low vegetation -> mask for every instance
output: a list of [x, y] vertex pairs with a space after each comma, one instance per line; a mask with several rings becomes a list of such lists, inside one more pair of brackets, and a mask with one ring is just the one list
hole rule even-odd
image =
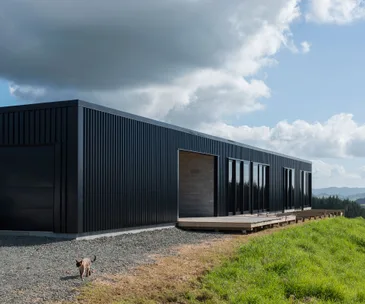
[[246, 236], [238, 236], [200, 245], [184, 246], [177, 256], [160, 258], [156, 264], [141, 267], [133, 274], [99, 280], [83, 290], [78, 302], [86, 303], [253, 303], [365, 303], [365, 297], [365, 220], [361, 218], [351, 219], [341, 217], [307, 222], [284, 228], [276, 228]]
[[358, 203], [354, 201], [352, 201], [348, 199], [342, 199], [337, 196], [330, 196], [325, 198], [323, 197], [319, 197], [313, 196], [312, 201], [312, 208], [315, 209], [340, 209], [344, 210], [345, 216], [345, 217], [352, 218], [361, 217], [365, 218], [365, 208]]
[[197, 303], [204, 296], [206, 303], [336, 303], [365, 303], [365, 297], [365, 232], [365, 219], [350, 220], [345, 218], [337, 218], [328, 220], [313, 222], [303, 226], [293, 228], [260, 238], [254, 239], [241, 247], [234, 259], [226, 262], [221, 266], [213, 270], [202, 279], [200, 289], [190, 294], [189, 301]]

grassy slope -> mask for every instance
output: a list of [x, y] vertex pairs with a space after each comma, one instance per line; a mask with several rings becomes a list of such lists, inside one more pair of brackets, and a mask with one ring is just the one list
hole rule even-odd
[[94, 282], [84, 287], [76, 303], [84, 304], [133, 303], [137, 304], [168, 303], [315, 303], [365, 303], [365, 219], [348, 219], [341, 217], [297, 224], [293, 226], [270, 229], [246, 236], [238, 236], [204, 244], [180, 247], [178, 256], [160, 257], [155, 264], [142, 266], [130, 274], [104, 278], [100, 277]]
[[239, 251], [235, 258], [214, 269], [203, 278], [198, 289], [187, 292], [185, 299], [189, 302], [220, 303], [351, 303], [365, 303], [365, 219], [356, 219], [337, 218], [309, 223], [303, 226], [290, 228], [273, 234], [254, 239], [240, 247]]

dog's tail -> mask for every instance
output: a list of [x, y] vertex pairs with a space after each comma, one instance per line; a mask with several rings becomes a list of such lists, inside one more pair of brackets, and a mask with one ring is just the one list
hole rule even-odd
[[96, 255], [94, 255], [94, 259], [90, 262], [95, 262], [96, 260]]

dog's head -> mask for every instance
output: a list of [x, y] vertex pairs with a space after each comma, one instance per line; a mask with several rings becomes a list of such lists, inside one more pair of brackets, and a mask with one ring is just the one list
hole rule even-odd
[[79, 268], [82, 264], [82, 260], [78, 261], [77, 259], [76, 262], [76, 267]]

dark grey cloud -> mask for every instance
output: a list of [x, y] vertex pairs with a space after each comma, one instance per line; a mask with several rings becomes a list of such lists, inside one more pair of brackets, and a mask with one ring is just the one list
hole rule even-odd
[[85, 90], [108, 90], [128, 86], [139, 86], [156, 83], [165, 83], [173, 78], [198, 68], [219, 66], [233, 50], [237, 49], [242, 42], [230, 20], [244, 1], [233, 0], [228, 2], [211, 0], [114, 0], [98, 1], [94, 0], [56, 1], [34, 0], [30, 1], [14, 0], [2, 0], [0, 14], [0, 77], [21, 85], [42, 85], [50, 87], [63, 87]]
[[[254, 74], [261, 68], [270, 64], [270, 60], [287, 38], [289, 25], [297, 14], [297, 0], [233, 0], [227, 1], [205, 0], [107, 0], [103, 2], [98, 0], [56, 1], [34, 0], [28, 2], [21, 0], [3, 0], [0, 15], [0, 76], [11, 82], [11, 93], [23, 102], [37, 102], [75, 98], [83, 99], [117, 108], [126, 111], [191, 127], [196, 127], [203, 122], [212, 122], [263, 108], [259, 100], [269, 97], [269, 89], [262, 81], [254, 80]], [[243, 77], [250, 75], [251, 81], [246, 81]]]

